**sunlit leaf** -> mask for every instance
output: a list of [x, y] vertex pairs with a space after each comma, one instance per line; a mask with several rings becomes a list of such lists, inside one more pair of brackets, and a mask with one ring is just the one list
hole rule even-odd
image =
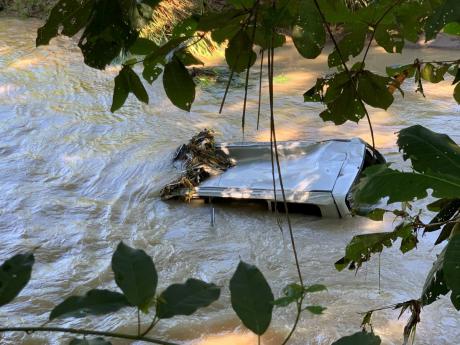
[[112, 269], [115, 275], [115, 280], [117, 284], [123, 292], [130, 304], [134, 305], [142, 309], [146, 306], [155, 295], [158, 279], [156, 270], [152, 258], [146, 254], [143, 250], [134, 249], [120, 242], [112, 258]]
[[7, 260], [0, 266], [0, 306], [10, 303], [22, 290], [26, 286], [30, 279], [31, 275], [32, 267], [34, 263], [34, 255], [30, 252], [25, 254], [18, 254]]
[[103, 315], [117, 311], [122, 308], [130, 306], [129, 302], [123, 294], [107, 290], [100, 290], [97, 289], [88, 291], [85, 296], [71, 296], [55, 307], [50, 313], [49, 320], [53, 320], [57, 318], [63, 318], [70, 317], [81, 318], [90, 315]]
[[168, 287], [158, 298], [156, 306], [156, 316], [162, 319], [170, 318], [177, 315], [190, 315], [200, 308], [206, 307], [218, 299], [220, 295], [220, 288], [211, 283], [211, 284], [195, 279], [188, 279], [185, 284], [174, 284]]
[[230, 281], [231, 302], [234, 310], [245, 326], [256, 334], [261, 335], [266, 331], [269, 326], [271, 321], [274, 299], [271, 289], [264, 277], [257, 267], [253, 266], [241, 261], [238, 266], [236, 271]]

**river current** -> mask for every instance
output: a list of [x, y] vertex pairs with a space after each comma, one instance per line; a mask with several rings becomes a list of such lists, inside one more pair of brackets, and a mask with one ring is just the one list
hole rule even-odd
[[[272, 214], [263, 209], [219, 205], [216, 209], [216, 225], [211, 227], [209, 205], [160, 201], [159, 190], [177, 174], [170, 161], [175, 148], [203, 128], [215, 129], [218, 141], [241, 141], [242, 88], [231, 89], [223, 115], [217, 113], [226, 83], [201, 84], [190, 114], [175, 108], [166, 97], [160, 81], [149, 87], [150, 105], [144, 105], [131, 97], [123, 108], [114, 114], [109, 112], [116, 66], [98, 72], [84, 65], [75, 41], [68, 38], [54, 39], [50, 46], [35, 48], [35, 31], [41, 25], [40, 21], [0, 18], [0, 242], [0, 262], [21, 251], [35, 250], [36, 260], [31, 281], [14, 302], [0, 309], [0, 325], [41, 325], [47, 320], [49, 311], [67, 296], [84, 293], [91, 288], [116, 288], [110, 266], [111, 255], [119, 241], [144, 250], [153, 257], [159, 274], [159, 290], [193, 276], [223, 286], [221, 300], [189, 317], [179, 317], [161, 322], [155, 332], [156, 337], [197, 345], [244, 345], [257, 343], [240, 324], [230, 307], [228, 282], [240, 259], [256, 264], [263, 271], [277, 297], [285, 285], [297, 279], [287, 235], [281, 233]], [[310, 302], [328, 307], [322, 316], [304, 315], [292, 340], [293, 345], [327, 345], [339, 337], [359, 330], [363, 311], [418, 297], [432, 262], [441, 249], [433, 246], [433, 236], [421, 237], [418, 249], [403, 256], [396, 247], [384, 251], [380, 258], [381, 285], [379, 290], [379, 258], [375, 257], [358, 272], [337, 272], [332, 264], [344, 255], [344, 248], [353, 235], [392, 229], [393, 219], [389, 217], [383, 223], [362, 219], [324, 219], [302, 215], [291, 215], [303, 272], [307, 284], [320, 283], [327, 285], [328, 291], [312, 295]], [[327, 54], [313, 61], [302, 60], [290, 45], [275, 54], [275, 113], [279, 140], [303, 140], [310, 141], [357, 136], [370, 140], [367, 122], [336, 127], [322, 122], [318, 115], [321, 105], [303, 103], [302, 95], [326, 69]], [[404, 84], [405, 97], [395, 94], [396, 101], [387, 111], [371, 109], [377, 146], [388, 160], [400, 167], [403, 163], [397, 149], [395, 131], [417, 123], [436, 131], [447, 133], [460, 143], [459, 107], [452, 98], [453, 89], [449, 81], [426, 86], [426, 98], [417, 93], [412, 79]], [[455, 345], [460, 337], [460, 318], [447, 297], [424, 309], [415, 344], [422, 345]], [[458, 58], [458, 50], [426, 48], [408, 49], [403, 54], [388, 55], [379, 48], [372, 48], [367, 68], [381, 72], [385, 65], [409, 63], [418, 55], [430, 60]], [[84, 320], [68, 319], [52, 323], [68, 327], [96, 327], [100, 329], [135, 333], [137, 316], [131, 309], [116, 314]], [[251, 80], [245, 140], [264, 141], [269, 138], [267, 98], [262, 108], [261, 129], [256, 131], [257, 72], [255, 68]], [[388, 345], [401, 343], [405, 317], [398, 320], [398, 311], [382, 311], [374, 315], [374, 330]], [[68, 338], [57, 335], [12, 333], [0, 336], [1, 345], [65, 344]], [[286, 335], [293, 320], [293, 309], [276, 309], [270, 330], [263, 340], [264, 345], [276, 345]], [[113, 344], [125, 344], [129, 342], [113, 340]], [[210, 64], [223, 64], [218, 59]]]

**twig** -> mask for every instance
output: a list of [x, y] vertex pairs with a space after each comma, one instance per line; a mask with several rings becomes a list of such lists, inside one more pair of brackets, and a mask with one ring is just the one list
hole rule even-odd
[[92, 330], [71, 328], [53, 327], [0, 327], [0, 333], [13, 332], [24, 332], [28, 333], [41, 332], [51, 332], [64, 333], [84, 335], [89, 335], [102, 336], [114, 338], [133, 340], [141, 341], [154, 344], [165, 345], [179, 345], [179, 344], [148, 337], [131, 335], [126, 334]]

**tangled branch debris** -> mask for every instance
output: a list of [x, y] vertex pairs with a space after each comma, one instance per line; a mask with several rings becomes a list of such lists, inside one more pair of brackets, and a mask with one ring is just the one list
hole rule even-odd
[[235, 165], [230, 157], [216, 147], [214, 136], [214, 131], [205, 129], [192, 137], [188, 144], [183, 144], [177, 149], [172, 162], [181, 161], [184, 170], [182, 176], [165, 186], [161, 191], [161, 196], [163, 200], [177, 197], [181, 197], [188, 201], [192, 199], [195, 193], [195, 187], [210, 176], [218, 175]]

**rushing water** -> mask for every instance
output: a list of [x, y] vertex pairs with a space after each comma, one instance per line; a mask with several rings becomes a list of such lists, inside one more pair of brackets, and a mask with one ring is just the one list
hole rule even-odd
[[[169, 162], [175, 148], [203, 128], [213, 128], [221, 141], [241, 141], [240, 120], [243, 90], [231, 90], [223, 116], [216, 113], [225, 87], [221, 82], [199, 90], [191, 113], [182, 112], [169, 103], [159, 82], [149, 89], [150, 105], [144, 105], [131, 98], [117, 114], [109, 113], [115, 68], [102, 72], [85, 67], [75, 41], [65, 38], [55, 39], [49, 47], [34, 48], [35, 32], [39, 21], [0, 18], [0, 217], [1, 261], [17, 252], [35, 249], [36, 261], [31, 282], [14, 302], [0, 309], [0, 325], [39, 325], [47, 320], [49, 310], [66, 296], [83, 293], [94, 287], [116, 289], [110, 267], [111, 256], [119, 240], [144, 250], [153, 257], [159, 272], [161, 289], [172, 283], [194, 277], [226, 286], [240, 258], [258, 265], [278, 296], [283, 286], [297, 279], [289, 244], [280, 232], [272, 215], [265, 210], [226, 206], [217, 207], [217, 226], [210, 227], [210, 209], [205, 205], [161, 201], [158, 195], [161, 188], [176, 173]], [[296, 345], [329, 344], [338, 337], [359, 330], [362, 311], [418, 297], [426, 275], [439, 248], [433, 248], [433, 237], [422, 238], [418, 249], [404, 256], [396, 249], [386, 250], [381, 257], [381, 291], [378, 287], [378, 257], [359, 272], [336, 272], [332, 264], [343, 255], [346, 243], [355, 234], [391, 229], [392, 219], [388, 218], [384, 224], [357, 218], [342, 220], [293, 215], [292, 219], [303, 273], [307, 283], [325, 283], [330, 290], [311, 296], [311, 303], [328, 307], [323, 316], [304, 315], [292, 342]], [[337, 127], [322, 122], [317, 115], [322, 106], [302, 103], [302, 94], [326, 68], [326, 54], [313, 61], [300, 60], [289, 46], [278, 53], [276, 59], [276, 115], [279, 139], [317, 140], [358, 136], [370, 140], [366, 122]], [[456, 120], [459, 109], [452, 98], [452, 88], [448, 82], [426, 87], [427, 99], [413, 92], [415, 87], [412, 80], [404, 85], [405, 99], [396, 94], [396, 101], [389, 111], [373, 110], [377, 145], [389, 160], [401, 164], [395, 143], [397, 129], [418, 123], [436, 131], [447, 132], [459, 143], [460, 121]], [[156, 336], [203, 345], [220, 344], [244, 345], [255, 344], [255, 339], [245, 332], [229, 307], [228, 289], [224, 288], [221, 300], [191, 317], [179, 317], [159, 323]], [[423, 310], [416, 343], [429, 345], [456, 344], [460, 336], [460, 320], [447, 297]], [[370, 54], [368, 68], [381, 71], [385, 65], [408, 62], [421, 55], [429, 59], [458, 57], [458, 51], [434, 49], [409, 49], [402, 55], [389, 56], [376, 47]], [[92, 318], [92, 322], [71, 319], [54, 323], [74, 327], [95, 325], [100, 329], [135, 332], [135, 312], [127, 310], [118, 314]], [[397, 311], [385, 311], [375, 314], [374, 328], [386, 344], [401, 344], [404, 320], [397, 321]], [[289, 309], [276, 310], [270, 332], [262, 339], [265, 345], [276, 345], [287, 332], [294, 319]], [[267, 140], [268, 115], [264, 105], [261, 131], [254, 130], [257, 89], [250, 87], [249, 114], [245, 140]], [[62, 336], [39, 334], [8, 334], [1, 337], [1, 344], [63, 344]], [[255, 70], [251, 83], [256, 84]]]

